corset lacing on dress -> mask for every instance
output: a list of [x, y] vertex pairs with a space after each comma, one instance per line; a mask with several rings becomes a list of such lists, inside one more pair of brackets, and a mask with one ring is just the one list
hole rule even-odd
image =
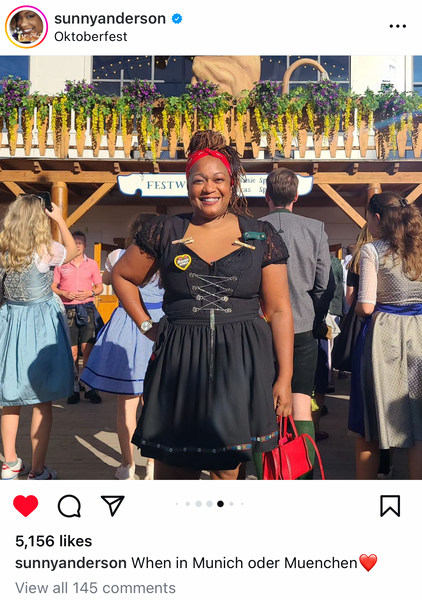
[[215, 355], [215, 312], [231, 313], [233, 308], [222, 306], [229, 301], [229, 297], [233, 294], [234, 289], [223, 285], [231, 281], [235, 282], [238, 278], [237, 276], [203, 275], [191, 272], [189, 272], [189, 279], [199, 279], [199, 284], [191, 286], [191, 292], [194, 298], [199, 301], [204, 302], [201, 306], [195, 306], [191, 309], [193, 313], [197, 313], [201, 311], [209, 311], [210, 338], [209, 367], [209, 376], [208, 387], [209, 399], [212, 400], [213, 390]]

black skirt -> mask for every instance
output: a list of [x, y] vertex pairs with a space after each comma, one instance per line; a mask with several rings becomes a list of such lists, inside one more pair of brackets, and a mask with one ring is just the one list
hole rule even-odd
[[346, 371], [350, 372], [352, 368], [352, 360], [357, 338], [361, 327], [361, 320], [355, 312], [356, 300], [350, 308], [349, 311], [340, 324], [341, 333], [336, 338], [332, 354], [332, 367], [341, 371]]
[[213, 331], [207, 322], [191, 324], [192, 320], [169, 322], [166, 316], [161, 319], [157, 339], [145, 377], [144, 390], [144, 406], [133, 441], [141, 450], [142, 455], [162, 461], [169, 465], [197, 469], [234, 469], [242, 462], [252, 460], [252, 452], [266, 452], [276, 447], [278, 434], [272, 391], [275, 373], [271, 328], [260, 315], [250, 315], [234, 321], [218, 323]]

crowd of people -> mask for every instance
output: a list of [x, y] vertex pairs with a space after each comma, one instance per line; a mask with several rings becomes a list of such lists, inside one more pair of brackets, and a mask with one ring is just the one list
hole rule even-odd
[[[135, 479], [134, 447], [148, 460], [146, 479], [198, 479], [205, 468], [213, 481], [244, 478], [244, 464], [253, 460], [259, 480], [263, 475], [263, 455], [278, 445], [279, 419], [292, 415], [298, 433], [307, 435], [309, 462], [314, 463], [315, 451], [309, 437], [321, 443], [330, 436], [319, 428], [325, 396], [333, 386], [333, 367], [344, 377], [351, 373], [351, 396], [348, 429], [356, 438], [356, 478], [375, 479], [386, 456], [388, 472], [393, 448], [408, 448], [410, 479], [422, 479], [422, 218], [418, 208], [393, 191], [374, 195], [368, 204], [368, 221], [343, 263], [331, 256], [323, 222], [295, 214], [298, 191], [298, 177], [286, 168], [275, 169], [268, 175], [266, 197], [269, 213], [258, 220], [251, 215], [240, 185], [244, 172], [238, 154], [217, 131], [201, 131], [192, 136], [186, 168], [187, 188], [192, 211], [171, 217], [143, 213], [130, 225], [126, 247], [112, 252], [107, 258], [104, 275], [85, 253], [86, 241], [83, 232], [70, 233], [57, 207], [47, 210], [41, 197], [31, 194], [19, 196], [8, 208], [0, 238], [0, 378], [1, 433], [4, 457], [2, 480], [12, 480], [27, 474], [29, 480], [57, 479], [57, 472], [45, 463], [52, 423], [51, 401], [79, 402], [81, 390], [93, 404], [101, 404], [101, 391], [117, 395], [117, 432], [123, 459], [115, 474], [116, 479]], [[16, 449], [20, 410], [27, 405], [34, 407], [31, 426], [32, 464], [19, 458]], [[104, 284], [111, 284], [120, 304], [105, 327], [96, 309], [93, 298], [102, 293]], [[64, 244], [52, 241], [50, 220], [56, 221]], [[312, 469], [299, 478], [313, 479]], [[84, 369], [79, 376], [79, 355]]]

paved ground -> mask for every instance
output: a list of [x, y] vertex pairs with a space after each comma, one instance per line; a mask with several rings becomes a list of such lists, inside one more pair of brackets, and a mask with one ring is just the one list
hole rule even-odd
[[[119, 447], [116, 431], [116, 401], [114, 395], [102, 394], [103, 403], [96, 406], [85, 400], [74, 406], [63, 403], [54, 403], [54, 423], [47, 462], [58, 471], [60, 479], [101, 480], [113, 479], [115, 470], [120, 463]], [[355, 479], [354, 454], [354, 439], [347, 434], [347, 427], [349, 380], [336, 380], [336, 393], [327, 396], [326, 401], [329, 414], [321, 420], [322, 429], [329, 433], [330, 438], [319, 445], [327, 480]], [[18, 446], [19, 455], [25, 459], [30, 458], [29, 427], [31, 409], [22, 409], [22, 413]], [[394, 479], [408, 479], [405, 452], [396, 450], [394, 457]], [[145, 474], [145, 460], [137, 454], [135, 461], [137, 465], [137, 474], [141, 480]], [[248, 468], [248, 475], [255, 475], [251, 464]], [[207, 473], [202, 476], [207, 479]]]

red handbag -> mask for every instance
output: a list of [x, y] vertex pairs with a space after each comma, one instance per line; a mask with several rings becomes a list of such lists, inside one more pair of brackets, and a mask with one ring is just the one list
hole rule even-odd
[[[319, 463], [322, 480], [326, 480], [319, 451], [313, 439], [309, 435], [304, 433], [299, 436], [292, 416], [283, 418], [279, 418], [279, 442], [277, 447], [273, 450], [269, 452], [263, 453], [263, 480], [294, 480], [307, 473], [313, 468], [309, 457], [308, 447], [306, 442], [307, 438], [313, 444]], [[287, 433], [287, 426], [289, 422], [294, 433]]]

